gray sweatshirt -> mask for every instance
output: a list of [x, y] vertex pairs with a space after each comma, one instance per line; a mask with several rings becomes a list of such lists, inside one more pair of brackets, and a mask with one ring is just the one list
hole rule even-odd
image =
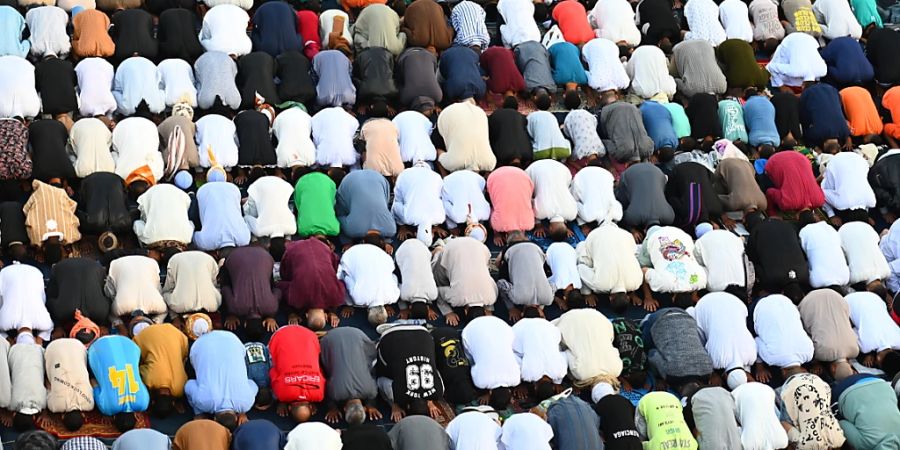
[[351, 327], [340, 327], [329, 331], [320, 341], [320, 356], [323, 370], [327, 375], [326, 392], [328, 400], [339, 403], [352, 399], [371, 400], [377, 396], [377, 386], [371, 370], [376, 356], [375, 345], [360, 329]]
[[609, 156], [619, 162], [627, 162], [645, 160], [651, 155], [654, 149], [654, 145], [645, 128], [640, 110], [632, 104], [622, 101], [618, 101], [603, 107], [600, 114], [601, 125], [609, 141], [605, 143]]

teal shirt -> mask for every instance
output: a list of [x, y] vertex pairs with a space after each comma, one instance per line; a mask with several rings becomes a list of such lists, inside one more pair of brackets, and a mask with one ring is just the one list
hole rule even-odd
[[680, 139], [686, 136], [691, 136], [691, 131], [690, 122], [682, 105], [677, 103], [673, 103], [665, 103], [664, 105], [669, 111], [672, 118], [672, 123], [677, 137]]
[[879, 28], [883, 27], [882, 19], [878, 11], [875, 0], [850, 0], [851, 7], [857, 20], [864, 29], [868, 26], [873, 23]]

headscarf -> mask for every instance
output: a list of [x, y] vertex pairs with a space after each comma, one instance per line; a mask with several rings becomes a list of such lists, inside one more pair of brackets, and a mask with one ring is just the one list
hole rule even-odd
[[96, 438], [92, 437], [80, 436], [67, 440], [59, 450], [105, 450], [107, 449], [104, 443]]
[[94, 333], [94, 337], [90, 342], [85, 345], [86, 347], [100, 336], [100, 330], [98, 325], [83, 315], [79, 309], [76, 309], [74, 316], [76, 323], [72, 328], [69, 335], [70, 338], [75, 338], [79, 331], [85, 331]]
[[749, 161], [748, 157], [737, 147], [730, 141], [726, 139], [720, 139], [713, 144], [713, 148], [719, 153], [719, 160], [734, 158], [741, 159], [745, 161]]
[[195, 340], [212, 330], [212, 322], [209, 316], [203, 313], [193, 313], [185, 320], [184, 331], [185, 333], [190, 339]]
[[171, 446], [171, 442], [168, 436], [153, 429], [146, 428], [144, 429], [135, 429], [128, 431], [117, 438], [113, 443], [112, 450], [169, 450]]
[[143, 181], [147, 182], [150, 187], [156, 184], [156, 179], [149, 165], [144, 165], [137, 168], [133, 171], [126, 177], [125, 182], [126, 188], [131, 184], [137, 181]]
[[740, 368], [736, 368], [729, 371], [727, 375], [727, 383], [729, 390], [733, 390], [742, 385], [748, 383], [747, 373], [744, 369]]
[[[287, 442], [283, 450], [342, 450], [343, 445], [339, 433], [328, 425], [320, 422], [307, 422], [297, 425], [287, 436]], [[193, 450], [191, 449], [181, 449], [184, 450]]]
[[382, 428], [372, 424], [362, 424], [353, 426], [341, 432], [341, 438], [343, 445], [342, 450], [392, 450], [391, 442], [387, 434]]
[[188, 422], [177, 430], [174, 440], [174, 445], [180, 450], [228, 450], [230, 445], [231, 438], [231, 434], [228, 429], [213, 420], [202, 419]]
[[284, 440], [280, 429], [269, 420], [252, 420], [242, 425], [236, 429], [232, 436], [232, 450], [265, 450], [278, 449], [282, 448], [284, 444]]

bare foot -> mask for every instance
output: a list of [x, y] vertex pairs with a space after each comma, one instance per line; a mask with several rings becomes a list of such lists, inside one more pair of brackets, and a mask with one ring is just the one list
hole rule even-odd
[[645, 310], [650, 312], [654, 312], [658, 309], [659, 305], [658, 301], [652, 297], [650, 297], [650, 298], [643, 301], [643, 306]]

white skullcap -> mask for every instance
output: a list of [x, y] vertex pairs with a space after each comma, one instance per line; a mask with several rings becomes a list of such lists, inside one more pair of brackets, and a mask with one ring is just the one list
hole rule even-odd
[[35, 338], [31, 331], [21, 331], [17, 336], [16, 340], [16, 344], [35, 344]]
[[713, 230], [713, 226], [708, 222], [704, 222], [699, 224], [695, 228], [695, 235], [697, 239], [698, 239], [708, 232]]
[[142, 321], [137, 323], [132, 327], [132, 335], [135, 337], [142, 331], [148, 327], [149, 327], [151, 323], [146, 321]]
[[210, 323], [206, 320], [195, 320], [192, 325], [191, 329], [195, 337], [199, 337], [206, 333], [210, 331]]
[[594, 403], [596, 403], [606, 396], [615, 394], [614, 388], [608, 383], [601, 382], [595, 385], [592, 389], [591, 393], [591, 397]]
[[747, 376], [747, 372], [740, 368], [729, 371], [727, 378], [727, 384], [730, 390], [734, 391], [733, 390], [742, 385], [748, 382]]

